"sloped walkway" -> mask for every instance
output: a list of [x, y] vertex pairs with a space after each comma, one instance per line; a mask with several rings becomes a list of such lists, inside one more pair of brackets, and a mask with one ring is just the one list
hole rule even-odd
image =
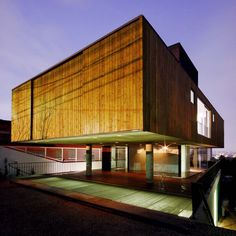
[[[52, 192], [57, 192], [63, 193], [68, 196], [68, 194], [76, 194], [78, 200], [85, 197], [89, 203], [92, 199], [96, 201], [99, 206], [99, 200], [103, 199], [124, 204], [131, 205], [136, 207], [140, 207], [151, 210], [163, 212], [188, 218], [192, 215], [192, 206], [191, 199], [184, 197], [169, 195], [161, 193], [150, 192], [120, 187], [85, 181], [67, 179], [62, 176], [57, 176], [55, 177], [50, 177], [36, 178], [25, 180], [19, 180], [18, 182], [25, 184], [29, 184], [38, 188], [42, 188]], [[112, 202], [111, 203], [111, 207], [112, 209]]]

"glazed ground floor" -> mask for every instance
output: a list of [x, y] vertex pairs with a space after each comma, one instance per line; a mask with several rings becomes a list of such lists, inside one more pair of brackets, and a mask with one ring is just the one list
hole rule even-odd
[[72, 145], [61, 145], [42, 147], [44, 146], [20, 146], [16, 148], [29, 153], [33, 153], [48, 158], [64, 162], [86, 162], [86, 167], [89, 175], [92, 170], [93, 161], [101, 161], [101, 169], [105, 171], [119, 171], [141, 173], [147, 173], [147, 178], [151, 179], [156, 175], [174, 176], [181, 177], [188, 177], [193, 171], [200, 171], [207, 168], [207, 163], [211, 156], [211, 149], [196, 147], [196, 146], [168, 144], [170, 145], [150, 144], [139, 144], [134, 143], [126, 145]]

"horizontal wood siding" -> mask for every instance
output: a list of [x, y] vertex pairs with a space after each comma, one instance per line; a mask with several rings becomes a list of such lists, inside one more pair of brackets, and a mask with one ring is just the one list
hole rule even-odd
[[[165, 44], [146, 20], [143, 21], [144, 26], [143, 30], [144, 36], [144, 76], [143, 80], [144, 92], [143, 94], [144, 98], [144, 130], [175, 137], [182, 139], [185, 142], [217, 146], [222, 147], [224, 144], [223, 121], [214, 108], [203, 94], [190, 78], [186, 72], [171, 53]], [[212, 126], [212, 138], [209, 139], [197, 134], [197, 103], [193, 104], [190, 101], [190, 91], [192, 88], [195, 92], [195, 100], [197, 96], [202, 100], [209, 109], [214, 112], [216, 121]]]
[[13, 90], [12, 97], [12, 123], [11, 140], [14, 141], [25, 141], [30, 140], [31, 124], [31, 81], [28, 81], [20, 86]]
[[[136, 129], [143, 130], [142, 93], [142, 69], [143, 65], [142, 54], [142, 18], [138, 19], [85, 49], [76, 56], [46, 73], [32, 80], [33, 86], [33, 127], [32, 140], [61, 137], [65, 137], [130, 130]], [[18, 96], [14, 90], [14, 97]], [[19, 91], [23, 86], [19, 86]]]

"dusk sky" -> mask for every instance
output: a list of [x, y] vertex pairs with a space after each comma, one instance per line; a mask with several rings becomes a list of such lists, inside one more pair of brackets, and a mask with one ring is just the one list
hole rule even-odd
[[79, 50], [140, 14], [144, 15], [168, 46], [180, 41], [199, 72], [199, 86], [225, 121], [225, 151], [236, 151], [236, 91], [236, 0], [136, 0], [30, 0], [0, 0], [0, 70], [1, 82], [0, 105], [0, 119], [11, 119], [11, 90], [15, 87]]

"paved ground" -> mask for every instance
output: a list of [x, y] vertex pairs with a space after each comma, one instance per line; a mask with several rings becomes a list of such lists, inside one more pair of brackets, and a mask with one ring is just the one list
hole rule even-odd
[[55, 188], [68, 191], [90, 195], [101, 198], [112, 200], [118, 202], [136, 206], [158, 211], [168, 213], [185, 217], [189, 218], [192, 214], [192, 203], [190, 198], [183, 197], [164, 194], [162, 193], [150, 192], [114, 186], [107, 185], [85, 181], [74, 180], [68, 179], [59, 176], [57, 177], [50, 177], [38, 178], [31, 180], [33, 183], [37, 183], [45, 185], [51, 188]]
[[[158, 222], [144, 222], [123, 216], [118, 215], [108, 212], [79, 204], [78, 202], [72, 202], [56, 196], [50, 195], [37, 191], [19, 186], [0, 179], [0, 236], [11, 235], [163, 235], [167, 236], [172, 235], [210, 235], [214, 236], [221, 235], [236, 235], [231, 231], [227, 231], [201, 224], [182, 222], [181, 227], [170, 227], [164, 224], [158, 224]], [[175, 219], [170, 218], [169, 221], [174, 221]]]

